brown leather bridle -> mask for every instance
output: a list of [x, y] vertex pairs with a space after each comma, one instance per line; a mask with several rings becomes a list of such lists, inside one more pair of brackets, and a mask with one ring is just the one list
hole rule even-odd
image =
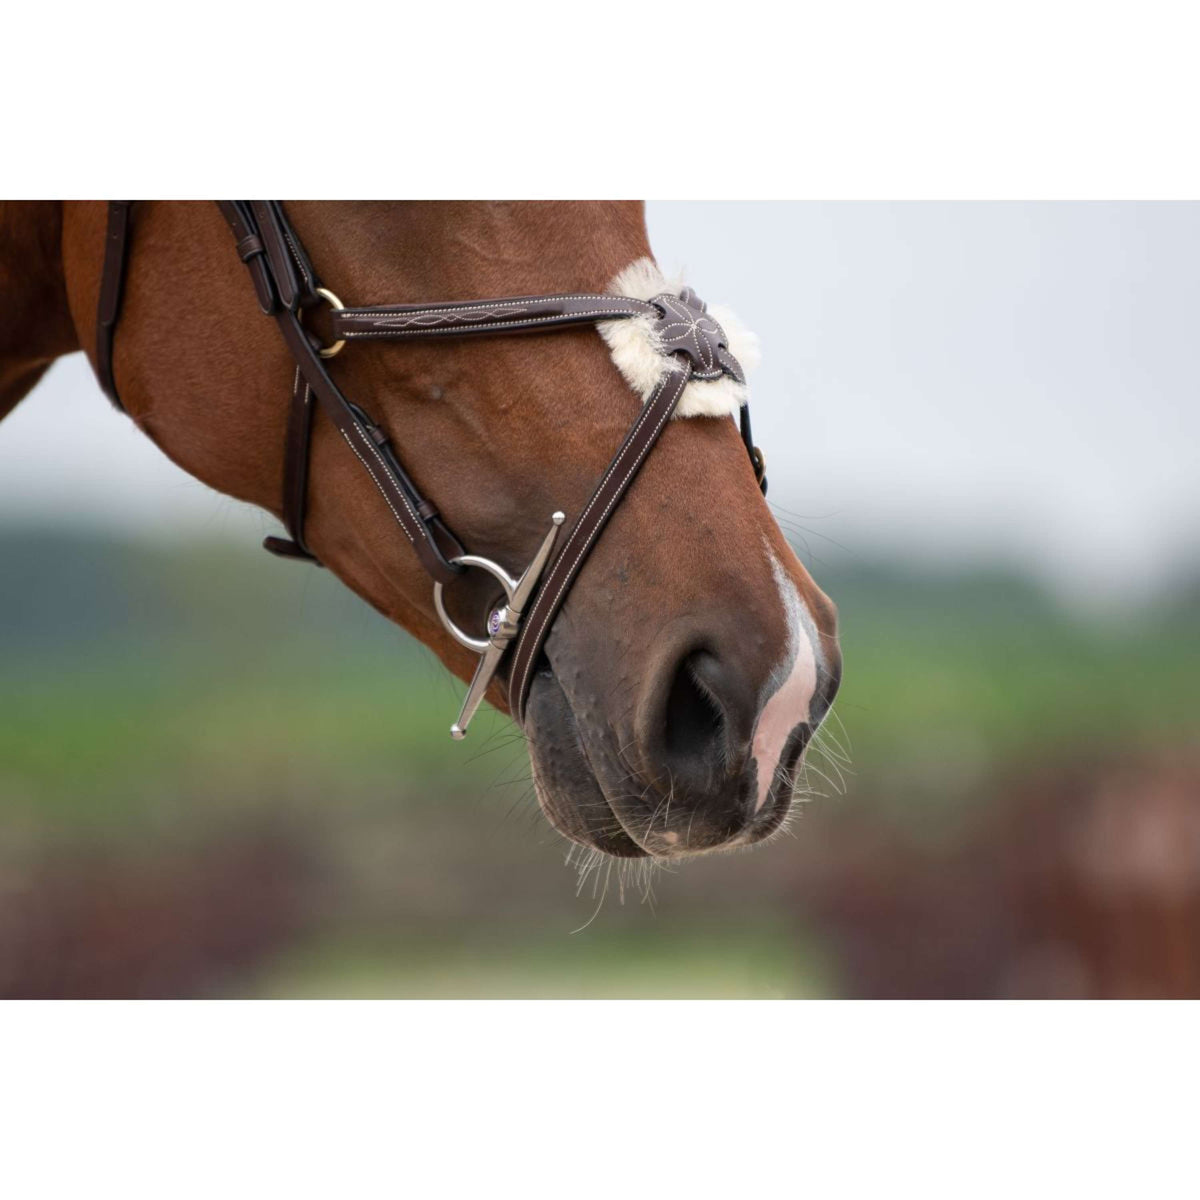
[[[252, 281], [262, 313], [274, 318], [296, 363], [286, 439], [282, 513], [290, 538], [267, 537], [263, 546], [278, 555], [317, 562], [304, 540], [304, 530], [314, 397], [376, 485], [435, 586], [436, 610], [452, 636], [482, 657], [451, 735], [461, 738], [502, 660], [509, 656], [508, 697], [514, 718], [522, 724], [534, 667], [551, 626], [592, 547], [664, 429], [689, 380], [730, 376], [744, 384], [742, 368], [729, 352], [724, 333], [691, 289], [643, 300], [605, 294], [559, 294], [428, 304], [346, 308], [321, 282], [279, 201], [218, 201]], [[651, 317], [661, 351], [675, 362], [651, 394], [575, 522], [552, 558], [563, 514], [557, 512], [537, 555], [518, 579], [488, 559], [469, 554], [442, 521], [435, 506], [418, 491], [394, 453], [388, 435], [340, 391], [325, 364], [351, 341], [370, 339], [406, 340], [547, 331], [632, 317]], [[128, 259], [131, 201], [110, 201], [97, 324], [96, 369], [102, 388], [121, 412], [113, 368], [113, 347]], [[487, 638], [473, 638], [456, 627], [441, 604], [442, 588], [472, 567], [488, 571], [503, 585], [508, 601], [487, 615]], [[305, 310], [330, 305], [334, 342], [325, 347], [301, 324]], [[753, 444], [747, 403], [740, 410], [740, 429], [760, 486], [766, 492], [762, 455]]]

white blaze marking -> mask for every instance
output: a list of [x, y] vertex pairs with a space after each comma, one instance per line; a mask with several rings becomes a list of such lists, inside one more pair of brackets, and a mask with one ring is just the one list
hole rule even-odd
[[773, 572], [787, 616], [789, 632], [787, 654], [771, 677], [776, 687], [760, 713], [753, 740], [753, 753], [757, 768], [758, 792], [755, 812], [759, 811], [764, 805], [787, 739], [796, 726], [811, 719], [811, 702], [816, 690], [818, 673], [816, 652], [817, 638], [815, 627], [794, 583], [772, 552], [771, 557]]

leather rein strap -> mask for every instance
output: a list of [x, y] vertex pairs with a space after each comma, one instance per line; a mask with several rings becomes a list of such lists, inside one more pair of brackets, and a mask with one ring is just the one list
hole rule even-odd
[[[679, 345], [663, 340], [671, 365], [646, 403], [549, 566], [521, 620], [510, 657], [507, 694], [514, 718], [522, 724], [534, 669], [553, 622], [588, 555], [661, 434], [692, 376], [711, 379], [724, 372], [742, 381], [741, 368], [729, 353], [718, 325], [704, 317], [704, 304], [688, 290], [657, 303], [604, 294], [566, 294], [430, 304], [347, 308], [322, 285], [279, 201], [218, 201], [219, 206], [250, 275], [262, 313], [274, 318], [296, 365], [287, 427], [282, 509], [290, 539], [267, 537], [263, 545], [274, 554], [317, 561], [303, 538], [314, 398], [372, 479], [433, 582], [444, 586], [463, 573], [464, 548], [441, 520], [436, 507], [419, 493], [392, 450], [387, 434], [341, 392], [324, 364], [350, 341], [376, 339], [406, 340], [548, 331], [613, 319], [650, 317], [664, 325], [679, 319], [681, 304], [694, 327], [704, 318], [716, 334]], [[113, 344], [129, 251], [131, 201], [110, 202], [97, 325], [96, 367], [100, 382], [115, 405], [121, 409], [113, 373]], [[335, 342], [326, 348], [302, 325], [305, 310], [330, 304]], [[761, 455], [753, 445], [747, 406], [742, 406], [741, 431], [762, 489]]]

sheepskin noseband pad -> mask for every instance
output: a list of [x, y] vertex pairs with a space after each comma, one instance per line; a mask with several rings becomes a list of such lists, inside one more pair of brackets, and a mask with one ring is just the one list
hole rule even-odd
[[646, 315], [597, 323], [621, 374], [645, 402], [666, 374], [680, 370], [675, 354], [683, 350], [691, 360], [693, 374], [672, 416], [679, 418], [698, 416], [737, 416], [739, 408], [749, 400], [745, 372], [756, 368], [760, 359], [757, 339], [727, 307], [706, 305], [680, 281], [667, 278], [653, 261], [643, 257], [622, 270], [608, 285], [607, 292], [653, 303], [662, 310], [663, 316]]

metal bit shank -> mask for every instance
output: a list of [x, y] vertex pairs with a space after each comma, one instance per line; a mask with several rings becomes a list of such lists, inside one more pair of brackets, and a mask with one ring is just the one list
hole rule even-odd
[[557, 512], [552, 515], [552, 524], [533, 559], [508, 595], [508, 601], [499, 612], [495, 631], [489, 638], [466, 694], [457, 720], [451, 727], [451, 735], [456, 741], [464, 738], [471, 720], [478, 709], [508, 647], [519, 631], [521, 618], [527, 604], [532, 597], [549, 560], [560, 528], [565, 518], [563, 513]]

